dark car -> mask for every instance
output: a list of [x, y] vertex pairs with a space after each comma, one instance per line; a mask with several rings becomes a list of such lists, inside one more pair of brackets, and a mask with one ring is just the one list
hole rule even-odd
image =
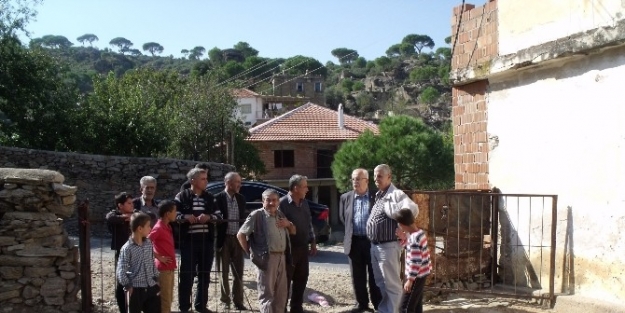
[[[262, 194], [265, 190], [270, 188], [275, 190], [279, 193], [280, 197], [284, 196], [289, 192], [283, 189], [266, 183], [254, 181], [242, 181], [240, 192], [245, 198], [247, 202], [246, 211], [250, 212], [254, 210], [262, 207]], [[326, 242], [329, 238], [330, 229], [328, 221], [329, 214], [329, 210], [327, 206], [307, 200], [310, 208], [313, 226], [315, 230], [316, 238], [317, 243], [321, 243]], [[218, 193], [224, 190], [224, 182], [210, 182], [207, 187], [206, 190], [214, 194]]]

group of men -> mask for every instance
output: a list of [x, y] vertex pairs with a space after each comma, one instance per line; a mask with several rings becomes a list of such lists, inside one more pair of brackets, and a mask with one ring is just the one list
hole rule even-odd
[[[244, 301], [242, 278], [244, 267], [244, 253], [248, 254], [258, 268], [257, 285], [261, 312], [282, 313], [286, 311], [290, 290], [290, 313], [302, 313], [304, 292], [309, 277], [309, 257], [317, 253], [309, 206], [305, 198], [308, 191], [307, 177], [293, 174], [289, 182], [289, 193], [281, 198], [276, 190], [268, 189], [262, 195], [263, 207], [252, 212], [246, 212], [246, 199], [239, 192], [242, 182], [239, 173], [231, 172], [224, 177], [225, 189], [214, 195], [206, 190], [209, 174], [206, 165], [199, 165], [187, 172], [188, 181], [175, 197], [180, 255], [178, 298], [180, 312], [188, 312], [192, 305], [196, 312], [211, 313], [207, 307], [210, 276], [215, 251], [218, 257], [217, 265], [221, 272], [221, 305], [223, 309], [247, 310]], [[401, 241], [405, 237], [398, 229], [392, 214], [401, 209], [409, 209], [415, 217], [418, 213], [418, 207], [407, 195], [392, 184], [391, 168], [383, 163], [374, 169], [376, 191], [369, 190], [369, 175], [366, 169], [354, 169], [351, 178], [353, 190], [340, 196], [339, 219], [345, 226], [344, 251], [349, 258], [356, 304], [351, 312], [358, 313], [372, 310], [368, 303], [379, 313], [394, 313], [399, 311], [403, 293], [400, 271]], [[158, 203], [154, 199], [156, 180], [147, 175], [140, 180], [142, 196], [132, 201], [132, 209], [147, 213], [156, 221], [155, 209]], [[132, 212], [129, 199], [116, 199], [118, 219]], [[123, 292], [118, 292], [117, 297], [121, 312], [125, 312]], [[194, 301], [190, 301], [195, 276], [198, 278]], [[111, 248], [118, 251], [119, 240], [114, 239]], [[229, 282], [230, 270], [233, 278], [232, 293]]]
[[[306, 176], [295, 175], [290, 179], [289, 193], [281, 199], [275, 190], [268, 190], [263, 193], [263, 208], [250, 213], [246, 211], [246, 199], [240, 194], [241, 178], [237, 172], [227, 173], [224, 178], [225, 190], [214, 195], [207, 191], [209, 168], [204, 164], [199, 164], [187, 173], [188, 180], [174, 199], [177, 208], [176, 221], [176, 234], [180, 255], [178, 293], [179, 311], [188, 312], [193, 308], [195, 312], [208, 313], [213, 312], [207, 308], [211, 268], [217, 252], [217, 267], [221, 272], [221, 309], [247, 310], [244, 301], [242, 278], [244, 267], [244, 253], [252, 254], [253, 259], [265, 259], [270, 268], [259, 269], [258, 283], [259, 299], [264, 312], [285, 312], [289, 294], [287, 290], [291, 289], [290, 312], [303, 313], [303, 298], [308, 278], [308, 257], [316, 253], [315, 235], [309, 208], [305, 198], [308, 189]], [[111, 248], [116, 251], [116, 265], [119, 251], [129, 236], [128, 223], [133, 212], [146, 212], [156, 223], [158, 208], [154, 197], [156, 190], [156, 180], [148, 175], [140, 180], [141, 196], [133, 200], [127, 193], [121, 193], [116, 198], [116, 209], [108, 213], [106, 218], [113, 237]], [[126, 309], [123, 286], [117, 284], [116, 297], [120, 312], [126, 313]], [[171, 301], [161, 301], [162, 312], [170, 312]], [[197, 281], [195, 297], [190, 301], [195, 277]], [[264, 239], [264, 251], [259, 253], [257, 248]], [[256, 223], [260, 219], [264, 221], [274, 221], [274, 224]], [[230, 271], [233, 278], [231, 294], [229, 280]], [[282, 210], [276, 215], [278, 207]], [[162, 257], [155, 254], [155, 258]]]

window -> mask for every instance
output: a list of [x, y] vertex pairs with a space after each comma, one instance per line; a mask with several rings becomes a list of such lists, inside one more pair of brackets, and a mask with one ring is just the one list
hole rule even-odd
[[322, 83], [320, 82], [315, 82], [314, 87], [314, 91], [317, 92], [321, 92], [322, 90]]
[[296, 88], [297, 92], [303, 92], [304, 90], [304, 83], [302, 82], [297, 82], [296, 84]]
[[274, 150], [274, 167], [277, 168], [283, 168], [294, 167], [294, 150]]
[[243, 114], [250, 114], [252, 113], [251, 104], [242, 104], [238, 107], [240, 108], [240, 113]]

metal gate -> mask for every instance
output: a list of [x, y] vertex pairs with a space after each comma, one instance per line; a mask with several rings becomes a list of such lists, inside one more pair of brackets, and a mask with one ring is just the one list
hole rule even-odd
[[504, 194], [496, 190], [412, 191], [412, 196], [422, 210], [427, 207], [427, 212], [420, 212], [416, 223], [427, 231], [432, 260], [433, 271], [428, 280], [426, 289], [435, 292], [454, 292], [486, 294], [507, 297], [536, 299], [553, 308], [555, 304], [554, 282], [555, 274], [557, 208], [557, 195], [517, 194]]

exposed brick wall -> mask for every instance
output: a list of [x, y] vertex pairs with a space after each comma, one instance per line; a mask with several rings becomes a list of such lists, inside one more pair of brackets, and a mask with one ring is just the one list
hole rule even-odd
[[[461, 6], [454, 7], [451, 23], [452, 36], [451, 37], [452, 44], [455, 43], [452, 59], [452, 69], [464, 68], [470, 66], [474, 66], [487, 63], [494, 57], [498, 55], [498, 41], [497, 0], [487, 2], [484, 6], [476, 7], [471, 4], [464, 4], [464, 11]], [[462, 11], [462, 19], [458, 17]], [[458, 21], [461, 20], [459, 29], [458, 27]], [[458, 31], [458, 36], [456, 41], [456, 31]]]
[[489, 188], [488, 174], [489, 170], [488, 165], [487, 107], [486, 94], [488, 83], [486, 80], [476, 82], [461, 86], [454, 87], [452, 90], [452, 120], [454, 127], [454, 153], [455, 189], [482, 189]]
[[[339, 144], [335, 143], [313, 142], [252, 142], [260, 150], [260, 157], [267, 169], [267, 174], [263, 175], [262, 179], [270, 180], [275, 179], [288, 179], [294, 174], [306, 175], [309, 178], [317, 178], [317, 149], [325, 149], [336, 150]], [[294, 162], [295, 166], [292, 168], [274, 168], [274, 150], [294, 150]]]
[[[455, 189], [485, 189], [490, 188], [488, 176], [489, 171], [488, 158], [487, 111], [487, 98], [488, 80], [467, 83], [462, 81], [455, 81], [452, 90], [452, 120], [454, 128], [454, 153]], [[452, 27], [452, 44], [455, 39], [457, 30], [458, 36], [454, 49], [452, 59], [452, 70], [462, 69], [468, 67], [487, 66], [492, 59], [498, 55], [497, 1], [493, 0], [479, 7], [469, 4], [453, 8]], [[460, 26], [458, 28], [459, 15], [463, 11]]]

